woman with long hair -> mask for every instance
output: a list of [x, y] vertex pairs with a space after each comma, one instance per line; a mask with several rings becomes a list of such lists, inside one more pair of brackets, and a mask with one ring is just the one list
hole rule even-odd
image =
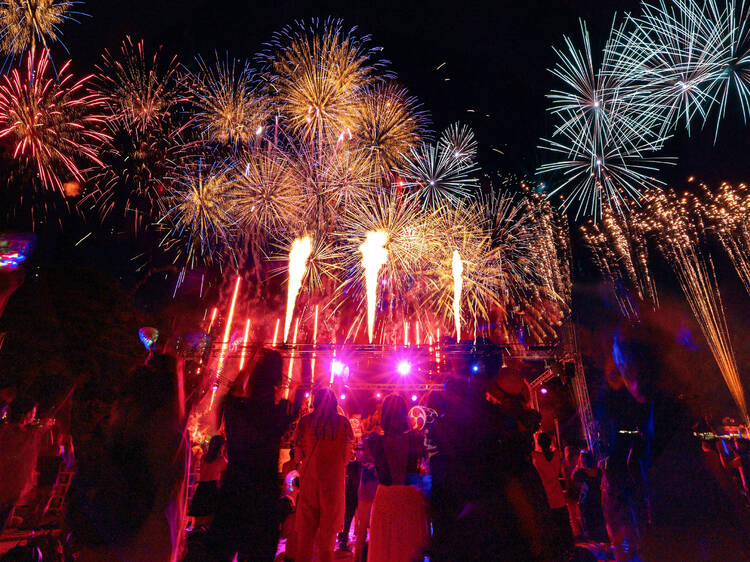
[[252, 370], [241, 371], [221, 406], [219, 424], [224, 423], [225, 428], [228, 463], [215, 516], [209, 530], [207, 543], [213, 559], [225, 561], [238, 560], [270, 561], [274, 559], [278, 542], [280, 520], [278, 479], [278, 461], [281, 438], [297, 415], [303, 396], [301, 389], [297, 390], [294, 405], [285, 400], [275, 403], [275, 395], [282, 381], [282, 356], [276, 351], [264, 350]]
[[313, 412], [300, 419], [294, 439], [296, 456], [300, 459], [300, 493], [298, 499], [296, 516], [297, 536], [297, 562], [307, 562], [312, 559], [314, 541], [317, 531], [318, 541], [318, 560], [325, 562], [332, 561], [336, 534], [343, 527], [345, 507], [345, 469], [352, 452], [353, 434], [349, 420], [337, 412], [337, 401], [333, 392], [328, 387], [315, 391], [313, 402]]
[[372, 506], [370, 528], [370, 541], [367, 558], [369, 562], [409, 562], [422, 559], [428, 540], [428, 526], [425, 501], [416, 484], [420, 476], [419, 465], [425, 454], [423, 437], [409, 428], [407, 404], [401, 396], [393, 394], [386, 397], [383, 403], [381, 423], [384, 435], [368, 435], [367, 444], [373, 456], [379, 483]]
[[208, 526], [215, 512], [218, 502], [220, 481], [227, 466], [225, 439], [222, 435], [215, 435], [210, 440], [207, 452], [201, 459], [199, 481], [197, 488], [192, 499], [188, 515], [195, 518], [195, 527]]

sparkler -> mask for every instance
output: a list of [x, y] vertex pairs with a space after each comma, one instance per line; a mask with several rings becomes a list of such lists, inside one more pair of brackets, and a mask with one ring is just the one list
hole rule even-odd
[[459, 343], [461, 336], [461, 296], [463, 285], [463, 281], [462, 277], [463, 271], [463, 262], [461, 261], [461, 257], [458, 251], [454, 249], [452, 256], [453, 292], [453, 311], [456, 334], [456, 342]]
[[363, 266], [366, 285], [368, 330], [369, 342], [373, 343], [374, 324], [377, 299], [378, 273], [381, 267], [385, 264], [388, 257], [388, 250], [384, 247], [388, 241], [388, 233], [384, 231], [371, 231], [366, 234], [365, 241], [360, 245], [359, 250], [362, 255], [362, 268]]
[[293, 243], [289, 255], [287, 299], [286, 315], [284, 325], [284, 342], [288, 341], [287, 340], [296, 301], [304, 277], [306, 272], [307, 262], [311, 252], [311, 239], [309, 235], [302, 238], [298, 238]]

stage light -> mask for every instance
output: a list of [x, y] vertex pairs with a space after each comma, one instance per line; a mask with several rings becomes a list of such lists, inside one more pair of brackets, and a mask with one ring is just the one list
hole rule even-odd
[[414, 394], [411, 396], [411, 400], [414, 402], [418, 401], [417, 400], [417, 396], [418, 395]]
[[546, 395], [548, 391], [546, 387], [541, 387], [540, 392], [542, 393], [540, 394]]
[[476, 373], [479, 372], [479, 368], [480, 368], [478, 364], [474, 364], [473, 366], [472, 364], [472, 372]]
[[343, 374], [345, 367], [345, 365], [341, 362], [337, 360], [333, 360], [331, 364], [331, 373], [336, 376], [339, 376]]
[[404, 360], [403, 360], [398, 363], [397, 368], [398, 373], [402, 376], [405, 376], [409, 374], [411, 370], [411, 365], [408, 361]]

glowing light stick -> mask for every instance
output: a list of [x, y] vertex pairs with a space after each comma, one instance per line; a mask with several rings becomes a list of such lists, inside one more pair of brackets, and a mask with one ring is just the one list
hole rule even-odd
[[362, 254], [362, 264], [365, 275], [368, 313], [368, 329], [369, 343], [373, 343], [375, 312], [377, 301], [377, 279], [380, 268], [387, 262], [388, 250], [384, 247], [388, 239], [388, 233], [384, 231], [372, 231], [367, 233], [365, 241], [360, 245], [359, 249]]
[[[294, 360], [294, 351], [290, 355], [287, 382], [286, 387], [284, 393], [284, 398], [288, 400], [292, 379], [293, 368]], [[293, 333], [293, 340], [292, 344], [296, 347], [297, 338], [299, 325], [299, 317], [295, 322], [295, 327]]]
[[277, 343], [278, 331], [279, 331], [280, 319], [277, 318], [275, 325], [274, 333], [272, 343], [272, 347], [276, 347]]
[[225, 328], [224, 335], [217, 368], [216, 379], [217, 380], [223, 369], [227, 348], [230, 342], [229, 342], [235, 307], [240, 285], [241, 278], [238, 274], [236, 281], [234, 292], [232, 298]]
[[250, 318], [247, 318], [246, 323], [243, 340], [243, 346], [240, 359], [239, 370], [242, 370], [244, 366], [246, 351], [248, 341], [248, 337], [250, 325]]
[[456, 333], [456, 339], [457, 343], [460, 342], [461, 332], [461, 319], [460, 315], [461, 301], [461, 296], [463, 284], [462, 274], [463, 272], [463, 264], [459, 252], [454, 249], [452, 261], [452, 268], [454, 284], [454, 294], [453, 309]]
[[311, 252], [311, 240], [309, 235], [302, 238], [298, 238], [293, 241], [289, 256], [289, 264], [288, 268], [289, 272], [288, 285], [287, 304], [284, 328], [284, 335], [283, 340], [286, 344], [287, 340], [297, 296], [301, 287], [302, 281], [306, 270], [307, 262]]
[[408, 346], [409, 345], [408, 334], [409, 326], [408, 322], [404, 320], [403, 324], [404, 326], [404, 346]]

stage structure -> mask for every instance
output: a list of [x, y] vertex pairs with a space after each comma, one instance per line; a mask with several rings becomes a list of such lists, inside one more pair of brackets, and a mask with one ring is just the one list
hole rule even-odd
[[560, 328], [560, 339], [553, 344], [541, 346], [525, 346], [519, 343], [499, 345], [483, 339], [458, 343], [446, 338], [438, 342], [408, 345], [304, 343], [286, 344], [270, 341], [215, 341], [196, 348], [182, 341], [180, 352], [190, 362], [210, 408], [215, 402], [215, 397], [225, 394], [231, 386], [241, 365], [253, 365], [255, 355], [263, 348], [274, 348], [284, 356], [284, 390], [301, 384], [309, 389], [327, 386], [333, 387], [340, 398], [353, 393], [369, 393], [378, 398], [393, 392], [404, 393], [416, 401], [429, 391], [442, 390], [449, 373], [470, 378], [476, 376], [493, 376], [503, 363], [524, 364], [527, 372], [536, 370], [541, 374], [527, 379], [532, 407], [539, 408], [539, 391], [545, 383], [561, 374], [547, 366], [555, 364], [572, 373], [571, 382], [583, 435], [589, 448], [595, 444], [595, 429], [583, 366], [578, 348], [575, 326], [570, 319]]

